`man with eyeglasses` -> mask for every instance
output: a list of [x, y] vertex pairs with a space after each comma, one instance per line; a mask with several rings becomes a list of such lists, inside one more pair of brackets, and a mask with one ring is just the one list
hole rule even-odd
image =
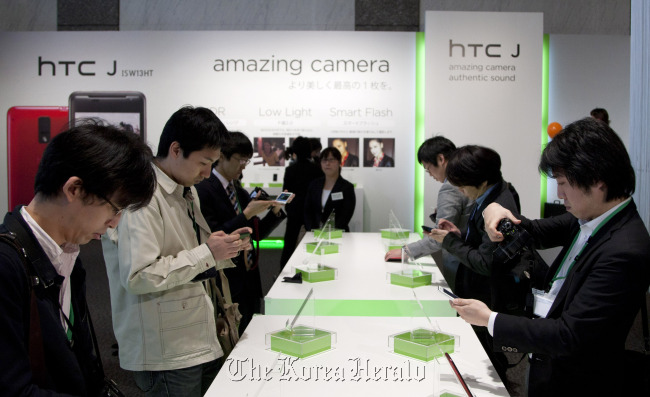
[[[227, 233], [242, 227], [248, 226], [253, 230], [252, 240], [259, 241], [267, 237], [286, 216], [280, 203], [271, 200], [251, 199], [248, 193], [238, 183], [244, 169], [248, 165], [253, 154], [253, 147], [249, 139], [242, 132], [230, 132], [228, 142], [221, 148], [221, 156], [211, 173], [210, 177], [196, 185], [201, 204], [201, 210], [208, 224], [213, 232], [222, 230]], [[255, 313], [261, 313], [262, 292], [259, 263], [259, 249], [250, 251], [242, 251], [233, 261], [237, 267], [224, 270], [229, 281], [233, 302], [238, 303], [242, 317], [239, 328], [241, 335]], [[257, 216], [268, 209], [272, 209], [261, 219]]]
[[220, 157], [220, 149], [228, 137], [226, 128], [216, 115], [207, 108], [186, 106], [175, 112], [166, 123], [161, 134], [153, 166], [157, 179], [156, 189], [150, 204], [136, 211], [125, 211], [118, 225], [101, 239], [110, 288], [113, 328], [119, 347], [120, 366], [132, 372], [137, 386], [148, 396], [188, 396], [199, 397], [205, 393], [222, 364], [223, 350], [218, 341], [211, 284], [197, 281], [235, 265], [229, 260], [250, 246], [248, 238], [241, 239], [241, 233], [250, 233], [250, 228], [235, 229], [232, 234], [212, 233], [202, 214], [199, 200], [193, 185], [208, 177], [213, 163]]
[[55, 136], [45, 150], [34, 182], [35, 196], [28, 206], [19, 206], [5, 216], [0, 232], [4, 236], [0, 248], [0, 316], [3, 322], [0, 333], [0, 350], [3, 356], [0, 362], [0, 394], [10, 396], [51, 395], [97, 396], [104, 385], [104, 375], [98, 353], [86, 298], [85, 270], [79, 258], [80, 245], [99, 239], [109, 228], [117, 226], [123, 209], [133, 210], [146, 206], [154, 192], [156, 180], [151, 163], [153, 156], [149, 147], [136, 135], [89, 120]]

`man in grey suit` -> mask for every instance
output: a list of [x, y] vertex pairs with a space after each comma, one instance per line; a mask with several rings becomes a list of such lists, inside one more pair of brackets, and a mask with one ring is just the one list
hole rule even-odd
[[[446, 168], [449, 156], [456, 148], [453, 142], [441, 135], [428, 139], [419, 147], [417, 157], [419, 162], [436, 181], [443, 183], [439, 191], [437, 199], [437, 207], [434, 219], [445, 219], [457, 225], [462, 231], [466, 226], [472, 205], [471, 201], [446, 180]], [[422, 240], [408, 244], [403, 247], [409, 258], [416, 259], [423, 256], [440, 252], [442, 256], [442, 262], [438, 256], [437, 263], [445, 279], [451, 288], [455, 291], [455, 278], [459, 263], [457, 258], [443, 250], [440, 244], [425, 234]], [[385, 259], [401, 256], [401, 249], [393, 249], [386, 254]]]

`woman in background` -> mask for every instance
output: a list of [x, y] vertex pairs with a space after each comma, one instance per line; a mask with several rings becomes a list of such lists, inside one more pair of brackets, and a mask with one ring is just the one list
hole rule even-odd
[[307, 232], [324, 224], [334, 210], [335, 218], [334, 227], [349, 232], [349, 223], [353, 215], [356, 203], [356, 199], [353, 184], [341, 177], [341, 154], [339, 150], [333, 147], [327, 147], [320, 154], [320, 166], [325, 176], [316, 179], [309, 185], [305, 202], [304, 222]]
[[291, 155], [293, 161], [285, 170], [283, 187], [283, 191], [287, 191], [295, 194], [293, 200], [284, 207], [287, 214], [287, 221], [284, 239], [284, 246], [281, 257], [281, 262], [282, 268], [286, 264], [296, 248], [299, 239], [301, 228], [304, 223], [304, 210], [307, 188], [313, 180], [323, 175], [321, 169], [311, 159], [311, 145], [309, 139], [304, 137], [299, 136], [294, 141], [287, 153]]

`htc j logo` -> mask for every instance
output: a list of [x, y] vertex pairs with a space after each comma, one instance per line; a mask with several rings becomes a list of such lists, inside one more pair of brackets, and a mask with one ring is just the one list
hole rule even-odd
[[[501, 44], [466, 44], [454, 43], [450, 38], [449, 43], [449, 57], [460, 54], [463, 58], [466, 56], [466, 49], [469, 49], [470, 55], [476, 58], [484, 52], [487, 57], [502, 57], [502, 52], [504, 52]], [[514, 53], [509, 54], [513, 58], [517, 58], [520, 54], [520, 44], [516, 44], [516, 48], [512, 48]]]
[[[65, 60], [57, 61], [44, 60], [40, 55], [38, 61], [38, 76], [47, 75], [51, 73], [51, 76], [61, 75], [68, 76], [77, 74], [81, 76], [96, 76], [96, 61], [85, 60], [81, 61], [69, 61]], [[109, 69], [106, 74], [113, 77], [116, 73], [117, 60], [113, 60], [112, 65], [112, 70]]]

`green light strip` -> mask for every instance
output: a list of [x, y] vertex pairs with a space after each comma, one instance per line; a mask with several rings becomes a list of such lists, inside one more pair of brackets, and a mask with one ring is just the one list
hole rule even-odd
[[283, 249], [284, 245], [284, 241], [282, 239], [278, 239], [276, 240], [264, 240], [260, 241], [259, 246], [262, 249]]
[[[542, 117], [541, 140], [541, 151], [545, 148], [548, 142], [548, 135], [547, 131], [548, 121], [549, 97], [549, 34], [543, 34], [543, 54], [542, 77]], [[540, 216], [544, 218], [544, 205], [547, 200], [547, 176], [542, 174], [540, 180]]]
[[[416, 48], [415, 105], [415, 154], [424, 140], [425, 132], [424, 116], [425, 114], [425, 36], [424, 32], [416, 32]], [[423, 224], [424, 202], [424, 170], [417, 161], [417, 156], [414, 156], [414, 225], [415, 231], [421, 234], [421, 225]]]

